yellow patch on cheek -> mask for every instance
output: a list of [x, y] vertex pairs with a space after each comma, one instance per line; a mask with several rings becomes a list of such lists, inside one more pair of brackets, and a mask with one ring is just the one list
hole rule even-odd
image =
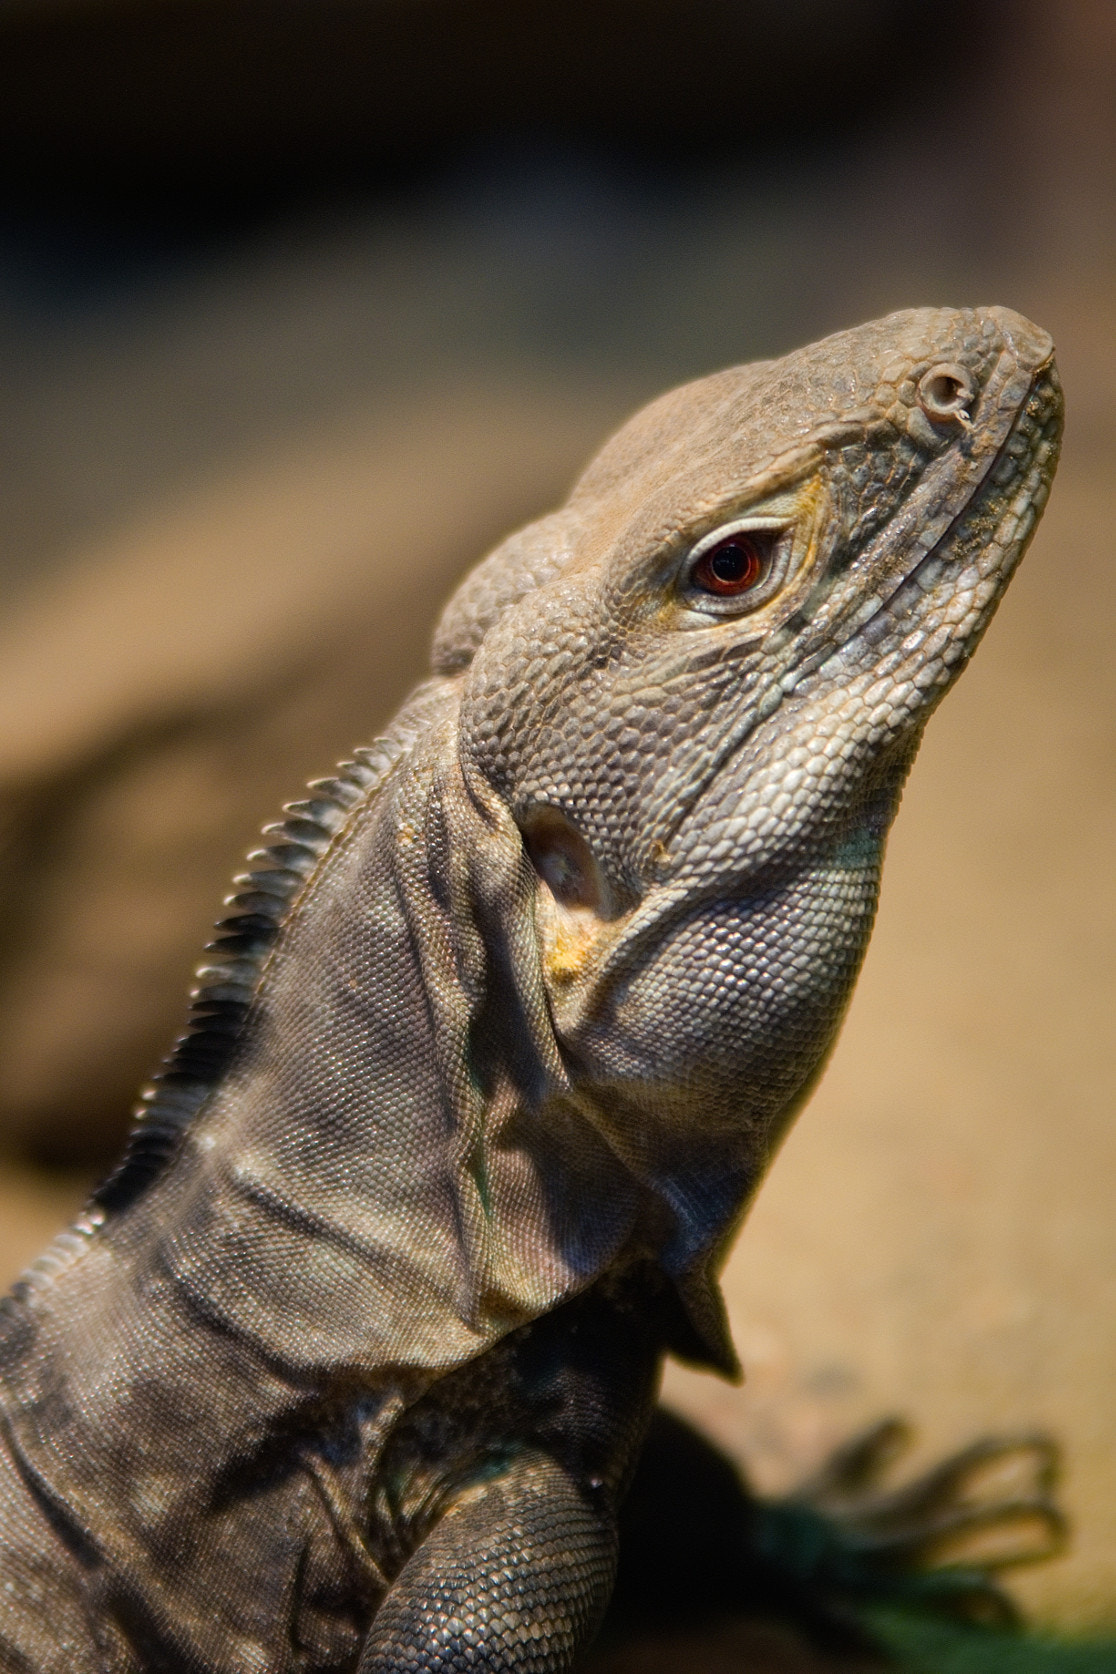
[[607, 893], [598, 865], [584, 837], [562, 814], [552, 809], [540, 809], [525, 822], [525, 843], [537, 875], [536, 918], [544, 977], [556, 986], [568, 985], [588, 970], [606, 925]]
[[545, 974], [555, 983], [560, 985], [569, 983], [585, 971], [596, 944], [596, 937], [590, 923], [575, 921], [571, 917], [551, 924], [549, 934], [544, 937], [543, 966]]

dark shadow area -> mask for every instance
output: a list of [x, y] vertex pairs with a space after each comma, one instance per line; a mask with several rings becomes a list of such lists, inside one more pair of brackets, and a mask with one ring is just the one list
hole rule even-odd
[[474, 148], [523, 138], [612, 148], [671, 169], [716, 155], [740, 159], [902, 121], [914, 100], [925, 110], [951, 110], [980, 79], [983, 62], [1012, 21], [1011, 0], [840, 0], [538, 0], [527, 7], [508, 0], [165, 0], [50, 0], [9, 5], [0, 26], [0, 188], [13, 202], [127, 208], [164, 232], [225, 224], [306, 195], [344, 187], [396, 188]]
[[666, 1656], [673, 1649], [676, 1665], [746, 1667], [754, 1655], [779, 1668], [779, 1658], [799, 1657], [802, 1667], [876, 1667], [887, 1660], [881, 1647], [848, 1609], [810, 1585], [775, 1554], [764, 1553], [760, 1506], [748, 1491], [737, 1467], [693, 1428], [665, 1410], [658, 1411], [621, 1517], [621, 1557], [615, 1593], [592, 1667], [611, 1673], [630, 1667], [667, 1667]]
[[[1098, 1671], [1115, 1665], [1116, 1645], [1107, 1641], [1061, 1645], [1024, 1636], [1009, 1598], [998, 1586], [998, 1567], [953, 1557], [936, 1567], [932, 1552], [947, 1524], [968, 1537], [975, 1533], [976, 1476], [992, 1462], [1017, 1464], [1038, 1443], [1025, 1469], [1039, 1467], [1029, 1495], [1000, 1491], [987, 1502], [983, 1533], [996, 1527], [1003, 1564], [1034, 1561], [1064, 1540], [1064, 1529], [1051, 1497], [1053, 1456], [1044, 1442], [985, 1443], [965, 1451], [897, 1490], [880, 1490], [896, 1453], [907, 1441], [906, 1428], [892, 1420], [875, 1426], [839, 1449], [816, 1478], [783, 1501], [757, 1497], [733, 1463], [686, 1422], [660, 1408], [621, 1516], [621, 1558], [616, 1590], [597, 1645], [585, 1666], [593, 1674], [645, 1674], [686, 1668], [716, 1674], [864, 1674], [889, 1668], [950, 1670]], [[1017, 1513], [1027, 1499], [1043, 1525], [1024, 1533]], [[852, 1518], [837, 1509], [846, 1495], [860, 1502]]]

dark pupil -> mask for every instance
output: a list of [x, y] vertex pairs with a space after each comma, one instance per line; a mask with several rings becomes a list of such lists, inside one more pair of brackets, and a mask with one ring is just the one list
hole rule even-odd
[[756, 554], [748, 547], [731, 541], [718, 549], [710, 556], [710, 570], [717, 580], [725, 584], [732, 584], [745, 580], [750, 576], [756, 565]]

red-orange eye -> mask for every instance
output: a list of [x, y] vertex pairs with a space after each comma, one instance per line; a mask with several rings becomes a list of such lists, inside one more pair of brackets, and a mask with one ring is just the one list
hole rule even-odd
[[705, 591], [720, 596], [736, 596], [754, 589], [767, 575], [775, 531], [745, 530], [730, 534], [706, 550], [701, 556], [692, 572], [693, 584]]

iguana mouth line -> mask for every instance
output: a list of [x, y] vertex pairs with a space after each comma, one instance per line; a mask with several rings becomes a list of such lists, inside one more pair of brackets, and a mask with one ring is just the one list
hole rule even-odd
[[[932, 565], [942, 561], [943, 549], [954, 539], [965, 520], [979, 512], [986, 502], [995, 498], [997, 488], [1008, 505], [1013, 485], [997, 485], [994, 474], [1008, 454], [1010, 443], [1027, 427], [1029, 403], [1041, 381], [1047, 376], [1048, 366], [1043, 366], [1036, 371], [1006, 433], [964, 502], [932, 545], [912, 567], [903, 574], [870, 617], [852, 627], [836, 643], [819, 649], [800, 664], [772, 690], [779, 693], [778, 701], [765, 715], [757, 717], [756, 725], [779, 707], [783, 698], [798, 690], [803, 682], [859, 638], [871, 644], [874, 625], [884, 618], [893, 619], [895, 601]], [[1025, 477], [1033, 464], [1043, 437], [1042, 425], [1036, 427], [1033, 442], [1025, 459], [1021, 459], [1013, 481]]]
[[[1021, 458], [1011, 482], [1000, 486], [995, 480], [995, 472], [1006, 458], [1011, 442], [1027, 428], [1031, 398], [1048, 371], [1044, 366], [1034, 375], [1010, 428], [965, 502], [950, 521], [947, 527], [924, 555], [901, 579], [872, 615], [841, 640], [823, 661], [807, 669], [811, 674], [833, 655], [838, 653], [860, 637], [871, 643], [873, 625], [882, 617], [894, 617], [894, 604], [932, 565], [942, 561], [943, 550], [956, 536], [966, 520], [980, 512], [986, 503], [996, 499], [998, 489], [1006, 511], [1010, 509], [1013, 490], [1021, 479], [1025, 480], [1034, 464], [1046, 430], [1041, 423], [1035, 424], [1032, 444], [1025, 458]], [[1002, 515], [998, 519], [997, 528], [1004, 522]], [[1033, 496], [1029, 496], [1028, 503], [1033, 503]]]

